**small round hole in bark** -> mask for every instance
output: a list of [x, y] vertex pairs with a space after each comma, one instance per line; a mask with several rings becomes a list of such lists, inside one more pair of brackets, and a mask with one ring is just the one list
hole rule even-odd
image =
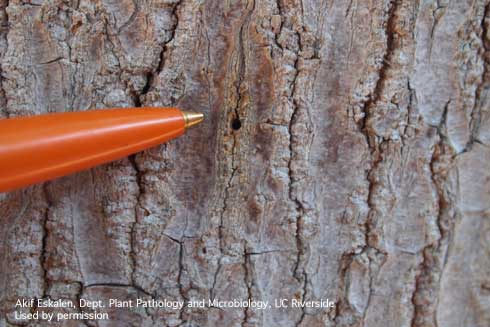
[[239, 130], [241, 127], [241, 122], [239, 118], [235, 118], [232, 122], [231, 125], [232, 129], [237, 130]]

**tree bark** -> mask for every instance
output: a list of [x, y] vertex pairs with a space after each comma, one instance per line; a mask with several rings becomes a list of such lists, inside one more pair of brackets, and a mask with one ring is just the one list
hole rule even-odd
[[333, 300], [336, 308], [240, 309], [198, 308], [133, 310], [112, 308], [110, 321], [66, 321], [52, 324], [62, 326], [447, 326], [490, 326], [490, 31], [490, 6], [488, 0], [377, 0], [373, 1], [297, 0], [199, 0], [0, 0], [1, 115], [5, 117], [109, 107], [140, 106], [173, 106], [205, 113], [205, 122], [179, 139], [119, 161], [27, 189], [0, 195], [0, 326], [46, 326], [42, 321], [21, 322], [13, 317], [17, 298], [87, 299], [134, 298], [179, 300], [218, 299], [266, 299]]

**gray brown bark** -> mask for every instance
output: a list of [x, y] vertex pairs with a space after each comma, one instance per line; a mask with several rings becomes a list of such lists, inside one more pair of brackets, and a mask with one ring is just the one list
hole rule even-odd
[[[1, 114], [5, 117], [118, 106], [173, 106], [204, 112], [207, 120], [181, 138], [123, 160], [28, 189], [0, 195], [0, 327], [21, 324], [13, 319], [14, 303], [20, 297], [81, 298], [161, 298], [188, 300], [212, 297], [254, 299], [296, 298], [306, 300], [331, 298], [336, 302], [336, 309], [241, 310], [201, 309], [131, 311], [124, 309], [115, 312], [111, 321], [97, 323], [101, 326], [490, 326], [490, 111], [489, 102], [490, 4], [482, 0], [367, 1], [267, 0], [232, 1], [162, 0], [145, 1], [113, 0], [1, 0], [0, 4]], [[94, 323], [73, 321], [65, 326], [82, 326]], [[31, 322], [28, 326], [43, 326], [47, 323]]]

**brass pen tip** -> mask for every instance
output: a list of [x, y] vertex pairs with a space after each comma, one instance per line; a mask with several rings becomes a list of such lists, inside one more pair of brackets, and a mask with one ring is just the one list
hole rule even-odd
[[183, 112], [184, 119], [185, 123], [185, 127], [186, 129], [190, 127], [198, 124], [204, 120], [204, 116], [203, 113], [193, 112]]

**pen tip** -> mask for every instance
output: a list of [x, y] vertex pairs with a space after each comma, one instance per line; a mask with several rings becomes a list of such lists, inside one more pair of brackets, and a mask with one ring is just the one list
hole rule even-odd
[[185, 122], [185, 128], [188, 128], [197, 124], [198, 124], [204, 120], [204, 116], [203, 113], [193, 112], [183, 112], [183, 114]]

